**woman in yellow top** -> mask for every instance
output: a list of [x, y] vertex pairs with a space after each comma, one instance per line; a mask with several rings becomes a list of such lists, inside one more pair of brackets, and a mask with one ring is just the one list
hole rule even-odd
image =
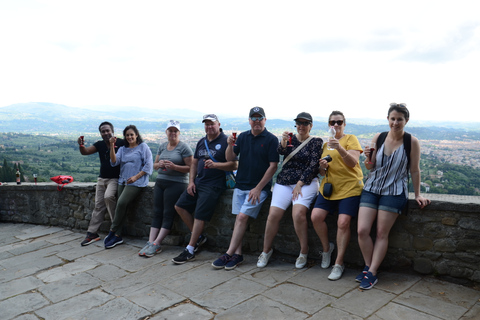
[[[351, 134], [345, 134], [344, 131], [346, 123], [343, 113], [339, 111], [333, 111], [329, 117], [329, 125], [334, 127], [336, 133], [334, 139], [330, 139], [324, 147], [320, 162], [320, 175], [325, 176], [322, 181], [319, 192], [311, 217], [314, 228], [322, 243], [323, 248], [321, 268], [329, 268], [331, 259], [331, 254], [335, 247], [333, 243], [329, 243], [328, 238], [328, 230], [325, 220], [328, 214], [333, 214], [335, 210], [338, 210], [337, 232], [337, 257], [333, 268], [328, 278], [330, 280], [338, 280], [342, 276], [344, 269], [343, 260], [346, 248], [350, 240], [350, 224], [352, 217], [356, 217], [358, 213], [359, 204], [363, 186], [363, 175], [359, 163], [359, 158], [363, 150], [356, 136]], [[324, 195], [324, 187], [325, 183], [332, 183], [333, 190], [330, 196]], [[324, 159], [328, 154], [333, 159], [329, 162]]]

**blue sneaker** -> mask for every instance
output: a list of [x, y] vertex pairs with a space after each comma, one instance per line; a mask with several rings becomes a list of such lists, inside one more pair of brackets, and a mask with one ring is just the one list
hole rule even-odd
[[106, 237], [104, 239], [104, 245], [106, 245], [112, 238], [113, 237], [115, 236], [115, 232], [114, 231], [110, 231]]
[[232, 257], [226, 253], [224, 254], [213, 262], [211, 266], [217, 269], [220, 269], [225, 268], [225, 267]]
[[372, 273], [368, 271], [364, 278], [362, 280], [360, 285], [360, 289], [367, 290], [368, 290], [374, 287], [374, 286], [378, 281], [377, 277], [372, 274]]
[[232, 270], [242, 263], [244, 261], [243, 256], [243, 255], [234, 254], [228, 262], [225, 267], [226, 270]]
[[363, 278], [364, 278], [367, 273], [369, 269], [368, 265], [367, 267], [366, 265], [363, 270], [360, 274], [356, 276], [355, 281], [361, 283]]
[[115, 246], [123, 243], [123, 241], [122, 237], [121, 237], [114, 235], [113, 238], [112, 238], [105, 244], [105, 248], [108, 249], [115, 247]]

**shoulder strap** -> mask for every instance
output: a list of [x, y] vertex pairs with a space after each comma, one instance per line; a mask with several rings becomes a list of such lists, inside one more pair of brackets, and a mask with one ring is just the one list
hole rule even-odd
[[406, 132], [404, 134], [403, 140], [404, 146], [407, 156], [407, 170], [409, 170], [410, 164], [411, 145], [411, 134], [410, 134]]
[[376, 145], [376, 149], [379, 150], [383, 144], [385, 140], [388, 133], [389, 132], [382, 132], [377, 139]]
[[[404, 132], [403, 141], [404, 146], [407, 156], [407, 170], [409, 170], [410, 163], [411, 145], [411, 134]], [[383, 144], [385, 140], [388, 133], [389, 132], [382, 132], [379, 136], [376, 143], [377, 147], [377, 150], [379, 150]]]
[[207, 139], [206, 137], [204, 141], [206, 148], [206, 149], [210, 157], [214, 162], [218, 162], [213, 156], [210, 151], [208, 146]]
[[313, 139], [313, 136], [308, 137], [303, 143], [289, 154], [284, 160], [282, 164], [282, 166], [286, 163], [299, 151], [312, 139]]

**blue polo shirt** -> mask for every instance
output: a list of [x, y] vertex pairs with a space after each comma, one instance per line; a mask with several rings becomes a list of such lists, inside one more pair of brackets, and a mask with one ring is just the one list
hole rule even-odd
[[[265, 128], [262, 133], [256, 136], [253, 135], [250, 130], [241, 133], [237, 138], [236, 145], [233, 150], [236, 155], [239, 156], [239, 163], [236, 178], [236, 185], [235, 187], [241, 190], [251, 190], [260, 182], [269, 166], [271, 162], [279, 162], [279, 155], [277, 151], [278, 144], [279, 142], [276, 136], [271, 133]], [[271, 191], [272, 180], [270, 180], [263, 189], [263, 190]]]

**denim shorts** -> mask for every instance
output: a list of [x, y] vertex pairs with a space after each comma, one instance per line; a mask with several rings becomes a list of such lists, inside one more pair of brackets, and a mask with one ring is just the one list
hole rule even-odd
[[330, 214], [334, 214], [334, 209], [338, 208], [338, 214], [345, 214], [355, 218], [358, 214], [359, 205], [360, 201], [360, 196], [356, 196], [348, 197], [344, 199], [336, 200], [329, 200], [324, 198], [321, 193], [319, 193], [315, 203], [314, 208], [318, 208], [322, 209], [326, 211]]
[[235, 187], [232, 200], [232, 214], [238, 215], [240, 212], [253, 218], [256, 219], [258, 215], [263, 203], [268, 196], [267, 191], [263, 190], [260, 195], [260, 203], [253, 204], [247, 200], [250, 192], [250, 190], [241, 190]]
[[408, 199], [403, 191], [401, 195], [381, 195], [377, 194], [364, 190], [363, 189], [361, 196], [360, 203], [360, 207], [367, 207], [399, 214], [401, 214], [403, 209], [407, 203]]

